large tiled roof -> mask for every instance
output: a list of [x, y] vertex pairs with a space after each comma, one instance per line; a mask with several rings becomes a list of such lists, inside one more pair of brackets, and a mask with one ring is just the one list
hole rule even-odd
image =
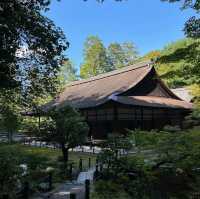
[[[135, 86], [140, 82], [154, 69], [151, 62], [143, 62], [130, 66], [122, 68], [124, 69], [117, 70], [90, 78], [89, 79], [76, 81], [66, 86], [64, 91], [58, 95], [56, 99], [48, 103], [41, 108], [45, 111], [54, 106], [58, 107], [62, 107], [66, 105], [69, 105], [79, 109], [86, 108], [94, 107], [102, 104], [108, 101], [113, 100], [112, 97], [123, 93], [127, 91]], [[141, 99], [139, 98], [118, 98], [118, 99], [120, 103], [127, 103], [131, 104], [136, 105], [136, 104], [146, 106], [148, 100], [148, 105], [156, 106], [161, 107], [165, 106], [172, 107], [177, 107], [188, 108], [189, 106], [185, 105], [183, 101], [179, 100], [173, 100], [169, 98], [160, 99], [155, 97], [150, 103], [150, 98]], [[164, 99], [166, 99], [166, 103], [164, 103]], [[170, 92], [170, 90], [166, 87]]]
[[48, 105], [58, 105], [62, 106], [68, 104], [76, 108], [84, 108], [96, 106], [101, 104], [109, 100], [109, 96], [122, 93], [133, 87], [143, 79], [152, 69], [150, 62], [144, 62], [126, 67], [122, 69], [113, 71], [105, 74], [100, 75], [84, 80], [76, 81], [66, 86], [65, 90], [52, 102]]

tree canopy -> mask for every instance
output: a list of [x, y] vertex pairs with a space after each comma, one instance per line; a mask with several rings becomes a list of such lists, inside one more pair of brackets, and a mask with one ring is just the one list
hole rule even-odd
[[126, 42], [120, 43], [116, 42], [109, 44], [108, 48], [106, 48], [101, 40], [96, 36], [89, 36], [86, 40], [84, 47], [84, 61], [81, 67], [80, 71], [80, 75], [82, 78], [86, 78], [94, 76], [103, 73], [118, 69], [131, 64], [135, 61], [138, 56], [138, 54], [137, 50], [135, 46], [132, 42]]
[[171, 87], [175, 87], [186, 86], [194, 84], [198, 84], [200, 83], [199, 56], [200, 45], [199, 40], [189, 39], [183, 39], [172, 43], [168, 45], [162, 50], [160, 52], [160, 56], [158, 60], [158, 65], [157, 69], [163, 79], [164, 78]]
[[112, 66], [113, 69], [116, 69], [121, 68], [128, 65], [132, 64], [136, 59], [138, 57], [138, 53], [136, 48], [132, 42], [125, 42], [121, 44], [116, 42], [115, 43], [111, 43], [108, 47], [107, 51], [108, 55], [109, 62]]
[[85, 143], [87, 136], [88, 131], [88, 127], [86, 123], [78, 111], [69, 106], [66, 107], [58, 109], [54, 109], [48, 112], [46, 116], [50, 118], [50, 120], [45, 120], [41, 126], [42, 126], [41, 131], [41, 136], [42, 136], [49, 141], [59, 143], [61, 147], [63, 154], [63, 158], [66, 163], [67, 163], [68, 159], [68, 150], [77, 146], [79, 146], [84, 143]]
[[75, 67], [75, 66], [71, 60], [69, 59], [65, 61], [64, 61], [61, 67], [60, 66], [60, 70], [58, 74], [58, 78], [60, 82], [61, 86], [65, 86], [68, 83], [72, 81], [74, 81], [78, 79], [77, 70]]
[[111, 70], [109, 66], [108, 59], [106, 52], [106, 49], [103, 44], [101, 40], [96, 36], [89, 36], [86, 40], [84, 46], [84, 61], [80, 69], [80, 75], [82, 78], [86, 78], [94, 76], [98, 74], [99, 74], [110, 71]]
[[63, 58], [63, 52], [68, 47], [68, 43], [62, 30], [54, 25], [56, 24], [41, 13], [47, 11], [50, 1], [44, 0], [34, 0], [36, 1], [28, 0], [24, 1], [16, 0], [11, 1], [5, 1], [0, 3], [0, 33], [1, 31], [0, 41], [0, 88], [12, 88], [20, 85], [23, 91], [32, 92], [36, 89], [35, 95], [47, 90], [49, 92], [53, 90], [53, 82], [56, 81], [56, 72]]
[[200, 92], [199, 88], [200, 80], [200, 70], [199, 65], [200, 61], [199, 59], [200, 47], [200, 43], [199, 39], [186, 38], [171, 43], [167, 45], [161, 50], [155, 50], [148, 53], [142, 57], [139, 58], [138, 61], [151, 60], [155, 61], [155, 65], [158, 73], [162, 79], [166, 82], [169, 87], [173, 88], [184, 87], [188, 87], [194, 97], [195, 103], [196, 101], [198, 105], [200, 101]]

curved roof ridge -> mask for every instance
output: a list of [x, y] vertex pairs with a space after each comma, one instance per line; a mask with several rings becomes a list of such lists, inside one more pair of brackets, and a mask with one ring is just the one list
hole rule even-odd
[[100, 74], [98, 75], [87, 79], [75, 81], [65, 86], [69, 87], [78, 85], [86, 83], [95, 81], [109, 77], [114, 76], [119, 74], [128, 72], [134, 70], [139, 69], [145, 67], [152, 67], [152, 62], [148, 61], [143, 61], [145, 62], [139, 62], [139, 63], [124, 67], [123, 68], [112, 71], [106, 73]]

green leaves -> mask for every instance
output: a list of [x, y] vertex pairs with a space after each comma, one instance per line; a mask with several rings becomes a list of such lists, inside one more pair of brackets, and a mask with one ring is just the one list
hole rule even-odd
[[68, 43], [61, 29], [55, 26], [55, 24], [49, 19], [41, 14], [41, 12], [47, 9], [50, 3], [50, 0], [23, 1], [17, 0], [1, 3], [0, 16], [0, 30], [1, 34], [0, 39], [0, 88], [6, 88], [21, 87], [23, 91], [24, 95], [31, 94], [35, 96], [41, 95], [42, 93], [47, 92], [53, 93], [55, 85], [56, 75], [60, 64], [63, 59], [63, 52], [68, 47]]
[[[199, 65], [200, 60], [199, 57], [200, 47], [200, 43], [198, 39], [194, 40], [195, 39], [183, 39], [172, 43], [168, 45], [159, 52], [159, 56], [157, 59], [156, 64], [156, 68], [159, 74], [163, 80], [165, 80], [168, 85], [173, 88], [176, 87], [189, 86], [195, 84], [199, 84], [200, 80]], [[145, 59], [146, 55], [143, 59]]]
[[80, 75], [82, 78], [86, 78], [90, 77], [103, 73], [107, 72], [111, 70], [109, 65], [108, 60], [106, 53], [106, 50], [101, 40], [96, 36], [89, 36], [86, 41], [84, 45], [84, 61], [81, 67], [80, 71]]
[[52, 119], [48, 121], [44, 121], [44, 127], [42, 131], [44, 137], [51, 141], [65, 144], [66, 148], [72, 148], [85, 142], [85, 140], [87, 136], [88, 131], [88, 127], [84, 120], [76, 110], [68, 106], [67, 107], [58, 109], [51, 110], [48, 114], [48, 116]]
[[127, 66], [134, 63], [134, 62], [138, 57], [138, 53], [136, 48], [132, 42], [125, 42], [121, 44], [114, 42], [116, 43], [111, 43], [108, 47], [107, 52], [109, 60], [109, 62], [112, 66], [113, 69], [117, 69], [121, 68], [125, 66]]
[[194, 38], [200, 38], [200, 19], [193, 16], [193, 17], [190, 18], [185, 24], [184, 30], [186, 35], [189, 37]]
[[90, 77], [107, 72], [124, 67], [125, 66], [132, 64], [136, 59], [138, 55], [136, 48], [133, 43], [129, 42], [125, 42], [121, 44], [116, 42], [109, 45], [107, 49], [104, 46], [101, 40], [96, 36], [89, 36], [86, 41], [85, 43], [84, 54], [84, 61], [82, 65], [81, 64], [80, 74], [82, 78], [86, 78]]
[[[167, 197], [172, 198], [189, 198], [192, 192], [199, 189], [199, 174], [198, 169], [200, 165], [200, 131], [194, 129], [187, 132], [178, 132], [174, 133], [164, 132], [140, 132], [139, 130], [133, 133], [134, 137], [129, 137], [129, 143], [132, 139], [136, 140], [136, 147], [140, 147], [140, 153], [135, 152], [124, 156], [120, 156], [116, 157], [115, 151], [121, 146], [115, 143], [121, 143], [120, 139], [116, 142], [117, 137], [108, 145], [106, 145], [105, 151], [101, 154], [102, 160], [100, 159], [104, 164], [101, 180], [94, 184], [96, 193], [99, 198], [106, 198], [110, 195], [116, 195], [120, 196], [121, 191], [128, 196], [125, 197], [138, 198], [163, 198]], [[107, 191], [109, 192], [104, 191], [105, 187], [103, 186], [103, 182], [108, 186]], [[114, 188], [115, 187], [120, 187], [120, 193]]]
[[77, 70], [71, 60], [66, 60], [62, 65], [59, 72], [58, 77], [58, 81], [59, 79], [60, 84], [59, 86], [61, 87], [67, 85], [65, 84], [72, 82], [70, 81], [74, 81], [78, 79], [77, 72]]

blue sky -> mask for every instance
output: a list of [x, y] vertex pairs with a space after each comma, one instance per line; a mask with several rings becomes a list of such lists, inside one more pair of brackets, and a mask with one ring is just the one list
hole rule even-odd
[[195, 14], [190, 10], [181, 11], [179, 2], [171, 4], [157, 0], [126, 0], [123, 2], [116, 2], [113, 0], [107, 0], [102, 4], [98, 3], [94, 0], [89, 0], [85, 2], [82, 0], [62, 0], [59, 2], [53, 0], [50, 9], [46, 14], [49, 18], [53, 20], [57, 26], [61, 27], [66, 35], [70, 45], [69, 49], [66, 52], [67, 56], [72, 59], [72, 60], [78, 68], [83, 59], [83, 43], [88, 35], [98, 35], [106, 46], [112, 42], [118, 42], [131, 41], [135, 43], [141, 55], [155, 49], [159, 49], [171, 42], [184, 37], [183, 29], [185, 21], [192, 15]]

